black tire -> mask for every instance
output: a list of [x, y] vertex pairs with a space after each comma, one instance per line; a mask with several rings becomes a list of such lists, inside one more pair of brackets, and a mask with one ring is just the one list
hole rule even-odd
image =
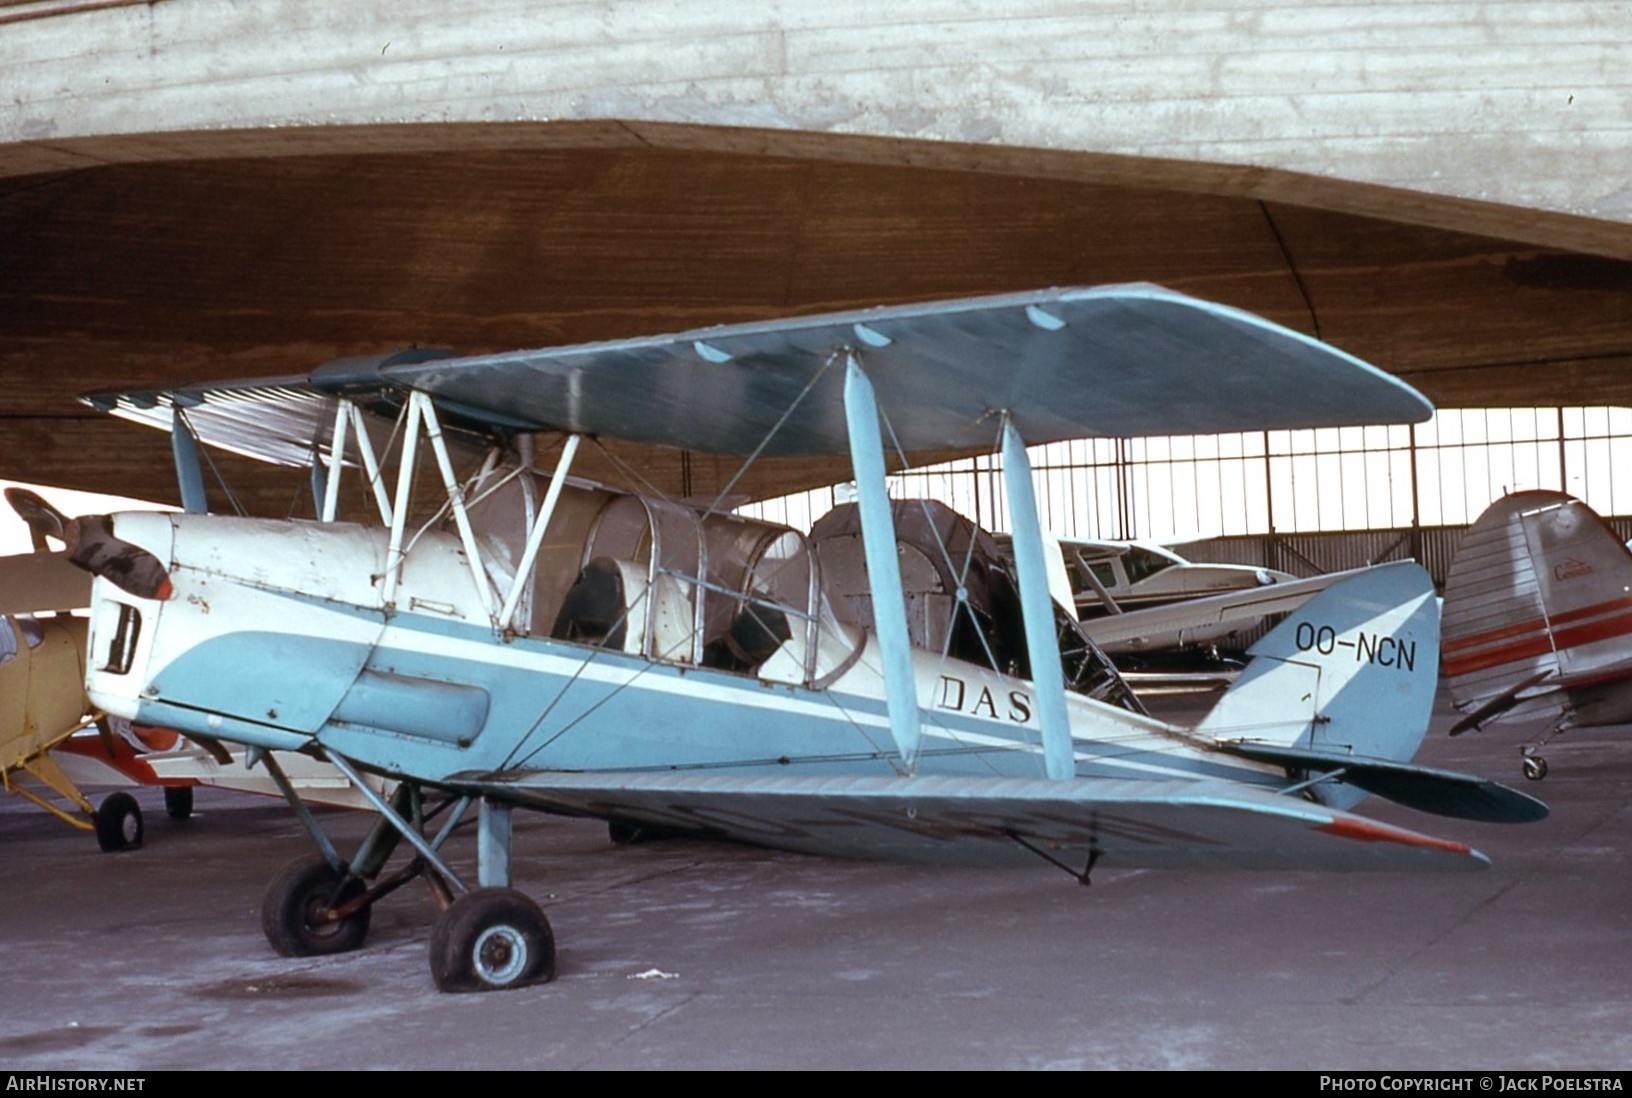
[[188, 819], [192, 815], [194, 804], [194, 789], [188, 785], [177, 787], [165, 787], [163, 791], [166, 813], [171, 819], [182, 820]]
[[670, 839], [684, 836], [682, 832], [659, 826], [619, 819], [610, 819], [608, 823], [608, 832], [611, 842], [617, 845], [635, 845]]
[[281, 955], [291, 957], [330, 955], [355, 950], [363, 944], [370, 923], [371, 907], [366, 906], [338, 922], [323, 918], [335, 906], [355, 898], [365, 890], [362, 882], [348, 878], [342, 887], [342, 877], [320, 856], [307, 856], [287, 864], [269, 884], [262, 906], [262, 929], [269, 943]]
[[555, 947], [552, 929], [541, 908], [526, 895], [508, 888], [481, 888], [460, 896], [434, 924], [430, 945], [430, 964], [436, 987], [445, 992], [469, 992], [519, 988], [552, 981], [555, 976]]
[[616, 845], [633, 845], [650, 841], [658, 837], [654, 830], [644, 825], [627, 820], [611, 819], [608, 823], [609, 840]]
[[1526, 779], [1533, 781], [1542, 781], [1548, 774], [1548, 763], [1542, 756], [1528, 755], [1523, 758], [1523, 768]]
[[137, 849], [141, 846], [144, 834], [144, 825], [141, 809], [134, 797], [125, 792], [115, 792], [104, 799], [96, 811], [93, 820], [97, 840], [102, 851], [112, 853]]

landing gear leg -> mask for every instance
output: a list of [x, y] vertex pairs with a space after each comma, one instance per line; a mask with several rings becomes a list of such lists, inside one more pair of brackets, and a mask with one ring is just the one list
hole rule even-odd
[[1539, 781], [1545, 778], [1548, 772], [1548, 765], [1546, 759], [1537, 753], [1535, 747], [1527, 745], [1521, 749], [1523, 771], [1526, 778], [1533, 781]]
[[[419, 787], [406, 783], [399, 785], [389, 805], [383, 800], [375, 801], [382, 814], [349, 863], [344, 860], [272, 756], [266, 755], [263, 762], [308, 831], [320, 853], [292, 861], [271, 882], [262, 903], [262, 930], [275, 951], [285, 956], [327, 955], [354, 950], [362, 945], [370, 923], [372, 904], [428, 870], [426, 858], [416, 858], [408, 867], [370, 886], [368, 882], [378, 877], [406, 829], [424, 825]], [[425, 843], [415, 832], [416, 845]]]
[[194, 789], [190, 786], [166, 786], [163, 791], [164, 801], [167, 815], [172, 819], [185, 820], [191, 816], [194, 806]]
[[[554, 979], [555, 947], [550, 924], [537, 903], [510, 887], [511, 806], [497, 800], [481, 800], [477, 844], [480, 887], [470, 891], [437, 852], [464, 817], [471, 798], [460, 798], [433, 839], [422, 834], [428, 820], [417, 785], [400, 784], [389, 803], [370, 787], [347, 759], [331, 753], [330, 760], [381, 814], [353, 860], [346, 864], [269, 755], [266, 764], [322, 853], [292, 864], [274, 881], [263, 905], [263, 929], [274, 948], [286, 955], [309, 955], [357, 948], [366, 932], [370, 905], [415, 877], [425, 876], [443, 909], [433, 925], [429, 965], [439, 990], [474, 991], [519, 988]], [[407, 867], [368, 887], [364, 882], [377, 876], [399, 841], [407, 841], [418, 854]]]
[[429, 953], [431, 972], [438, 988], [449, 993], [519, 988], [551, 981], [555, 975], [555, 947], [552, 929], [540, 906], [524, 894], [510, 887], [510, 806], [484, 798], [481, 805], [478, 842], [480, 887], [458, 898], [434, 923]]

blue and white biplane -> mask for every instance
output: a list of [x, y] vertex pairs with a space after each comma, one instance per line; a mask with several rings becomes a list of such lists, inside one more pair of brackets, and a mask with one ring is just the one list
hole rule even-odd
[[[512, 808], [608, 819], [616, 834], [656, 828], [816, 853], [949, 864], [1055, 864], [1084, 882], [1095, 865], [1460, 870], [1487, 864], [1477, 851], [1349, 812], [1369, 792], [1430, 812], [1499, 822], [1540, 818], [1541, 802], [1482, 779], [1410, 765], [1427, 725], [1438, 669], [1438, 614], [1429, 578], [1412, 564], [1383, 567], [1337, 585], [1306, 604], [1256, 646], [1248, 668], [1195, 729], [1151, 717], [1050, 591], [1026, 445], [1088, 436], [1190, 433], [1425, 420], [1431, 406], [1416, 392], [1353, 357], [1251, 315], [1144, 284], [1015, 294], [720, 327], [674, 335], [463, 358], [420, 352], [334, 362], [303, 376], [88, 396], [93, 407], [172, 431], [187, 513], [87, 516], [73, 522], [74, 559], [94, 573], [88, 691], [108, 713], [252, 748], [277, 777], [276, 750], [319, 755], [356, 779], [369, 772], [401, 781], [374, 831], [349, 860], [302, 811], [320, 853], [280, 873], [263, 901], [263, 929], [280, 953], [305, 956], [359, 947], [375, 900], [421, 873], [444, 902], [429, 945], [434, 982], [447, 991], [518, 987], [553, 977], [554, 939], [541, 907], [509, 885]], [[610, 488], [574, 477], [575, 454], [607, 439], [725, 455], [830, 458], [857, 482], [857, 500], [802, 532], [683, 501]], [[1001, 453], [1013, 534], [1012, 565], [986, 532], [940, 504], [888, 499], [886, 466], [920, 453], [980, 448]], [[317, 522], [205, 515], [199, 444], [314, 470]], [[477, 821], [477, 879], [465, 882], [443, 856], [446, 839], [473, 812]], [[340, 481], [360, 476], [380, 522], [336, 522]], [[392, 848], [405, 840], [417, 855], [407, 870], [384, 872]], [[421, 464], [438, 486], [430, 505], [414, 496]]]

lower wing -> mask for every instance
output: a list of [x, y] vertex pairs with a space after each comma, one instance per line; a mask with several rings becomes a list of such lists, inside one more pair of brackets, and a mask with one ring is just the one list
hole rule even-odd
[[519, 771], [455, 776], [448, 784], [462, 791], [561, 814], [599, 817], [796, 851], [881, 860], [956, 865], [1035, 864], [1041, 855], [1065, 863], [1093, 861], [1109, 867], [1220, 867], [1359, 870], [1469, 870], [1487, 867], [1487, 859], [1469, 847], [1253, 787], [1218, 781], [1062, 781], [960, 777], [753, 777], [660, 773], [576, 773]]

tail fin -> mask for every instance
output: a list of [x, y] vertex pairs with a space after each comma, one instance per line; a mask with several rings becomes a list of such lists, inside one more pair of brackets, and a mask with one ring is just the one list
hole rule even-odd
[[1557, 716], [1564, 700], [1548, 686], [1586, 680], [1624, 666], [1632, 627], [1632, 553], [1590, 507], [1561, 492], [1516, 493], [1497, 501], [1466, 531], [1446, 585], [1444, 659], [1452, 695], [1458, 707], [1517, 717]]
[[1428, 728], [1437, 682], [1439, 659], [1439, 608], [1429, 576], [1413, 562], [1377, 566], [1336, 584], [1302, 606], [1251, 649], [1252, 662], [1195, 730], [1231, 754], [1283, 767], [1305, 795], [1331, 807], [1348, 808], [1372, 793], [1420, 810], [1448, 816], [1496, 822], [1524, 822], [1544, 818], [1548, 808], [1536, 799], [1480, 778], [1409, 765]]
[[1439, 612], [1431, 579], [1421, 567], [1408, 561], [1374, 567], [1332, 586], [1304, 604], [1251, 648], [1249, 665], [1195, 731], [1213, 739], [1399, 761], [1411, 759], [1426, 734], [1437, 684], [1439, 645]]

